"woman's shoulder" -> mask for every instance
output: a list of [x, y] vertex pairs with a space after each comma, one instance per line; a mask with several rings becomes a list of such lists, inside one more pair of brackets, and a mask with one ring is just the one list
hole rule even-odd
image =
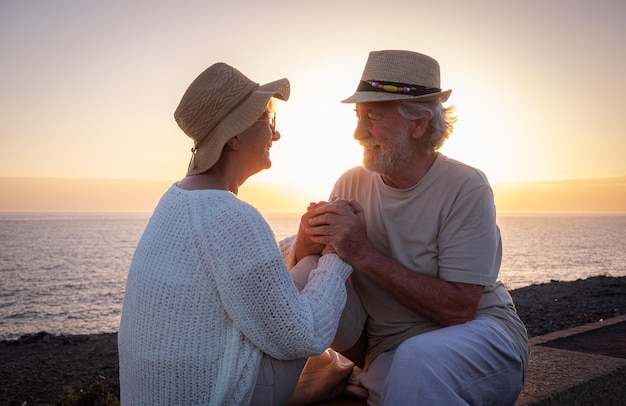
[[242, 200], [235, 194], [225, 190], [213, 189], [187, 190], [179, 187], [174, 183], [162, 197], [158, 205], [157, 209], [161, 211], [180, 213], [181, 215], [185, 213], [192, 217], [198, 217], [210, 221], [209, 219], [232, 222], [247, 221], [251, 218], [262, 218], [260, 212], [252, 205]]

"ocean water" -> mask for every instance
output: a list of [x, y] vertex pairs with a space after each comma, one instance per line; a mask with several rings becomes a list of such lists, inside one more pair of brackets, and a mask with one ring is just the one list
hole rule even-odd
[[[149, 213], [132, 214], [106, 213], [84, 214], [0, 213], [0, 340], [17, 338], [22, 335], [45, 331], [55, 334], [88, 334], [118, 331], [126, 277], [135, 246], [149, 218]], [[504, 249], [500, 278], [511, 289], [552, 280], [574, 280], [598, 275], [626, 276], [626, 214], [503, 214], [498, 220], [502, 233]], [[301, 214], [269, 212], [264, 214], [279, 239], [294, 234]]]

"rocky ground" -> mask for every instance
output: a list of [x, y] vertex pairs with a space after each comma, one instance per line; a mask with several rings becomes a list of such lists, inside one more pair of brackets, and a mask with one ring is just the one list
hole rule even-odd
[[[107, 334], [68, 336], [55, 336], [43, 332], [23, 337], [17, 340], [0, 342], [0, 405], [54, 405], [65, 387], [71, 386], [75, 391], [88, 390], [96, 383], [102, 383], [111, 388], [115, 396], [119, 396], [118, 362], [117, 355], [117, 334]], [[552, 282], [545, 284], [529, 286], [511, 291], [520, 316], [525, 323], [530, 337], [626, 314], [626, 277], [595, 277], [571, 282]]]

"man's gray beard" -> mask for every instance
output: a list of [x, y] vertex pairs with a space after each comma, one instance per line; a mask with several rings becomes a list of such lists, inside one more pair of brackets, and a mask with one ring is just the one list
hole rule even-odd
[[406, 145], [409, 143], [400, 143], [394, 146], [392, 153], [383, 154], [369, 159], [364, 151], [363, 161], [363, 165], [366, 170], [383, 175], [388, 174], [392, 174], [400, 172], [404, 168], [411, 162], [413, 158], [411, 145]]

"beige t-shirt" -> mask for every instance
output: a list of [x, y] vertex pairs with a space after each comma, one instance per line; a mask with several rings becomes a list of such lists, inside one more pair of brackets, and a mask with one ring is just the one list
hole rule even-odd
[[[378, 249], [412, 270], [449, 281], [483, 285], [485, 290], [479, 306], [478, 315], [489, 315], [501, 323], [512, 336], [522, 353], [526, 353], [528, 346], [525, 328], [517, 316], [510, 294], [497, 279], [501, 261], [502, 249], [492, 191], [484, 174], [478, 170], [440, 154], [433, 165], [419, 184], [407, 189], [396, 189], [385, 184], [379, 175], [358, 167], [345, 172], [335, 184], [331, 197], [356, 200], [363, 206], [369, 238]], [[442, 327], [401, 305], [392, 296], [358, 271], [352, 275], [355, 288], [369, 317], [367, 324], [369, 343], [368, 362], [384, 351], [394, 349], [407, 338]]]

